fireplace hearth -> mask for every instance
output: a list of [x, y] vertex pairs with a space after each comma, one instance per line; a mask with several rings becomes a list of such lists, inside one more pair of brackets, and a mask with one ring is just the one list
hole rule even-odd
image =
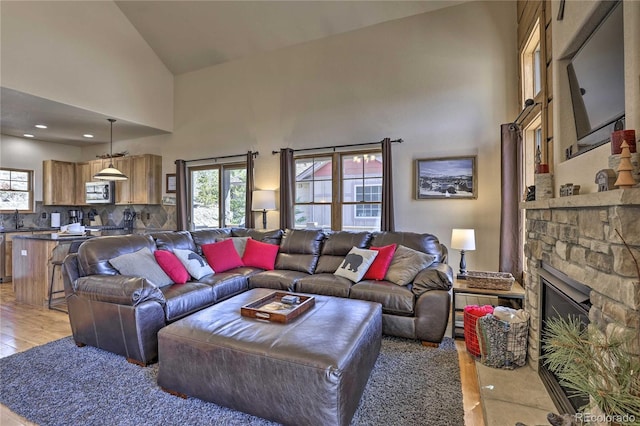
[[[541, 323], [542, 337], [544, 334], [545, 322], [549, 319], [574, 317], [579, 319], [583, 327], [587, 327], [589, 323], [588, 313], [591, 306], [588, 287], [572, 279], [549, 265], [542, 263], [539, 271], [541, 290]], [[561, 385], [554, 373], [547, 369], [544, 364], [545, 344], [541, 341], [541, 357], [539, 361], [538, 372], [541, 379], [560, 413], [574, 414], [583, 406], [589, 402], [588, 397], [573, 394], [571, 390]]]

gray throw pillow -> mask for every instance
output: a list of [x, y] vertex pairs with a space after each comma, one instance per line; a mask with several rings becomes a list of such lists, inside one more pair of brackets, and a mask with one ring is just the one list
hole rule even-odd
[[412, 282], [412, 281], [420, 271], [432, 264], [436, 257], [407, 247], [400, 244], [396, 250], [388, 270], [385, 276], [385, 280], [389, 281], [402, 286]]
[[153, 254], [149, 248], [145, 247], [135, 252], [124, 254], [108, 261], [122, 275], [139, 277], [143, 277], [158, 287], [162, 287], [173, 283], [172, 279], [164, 272], [157, 262]]
[[355, 283], [360, 282], [379, 252], [375, 250], [362, 249], [355, 247], [353, 247], [346, 256], [344, 260], [334, 273], [335, 275], [344, 277]]
[[207, 275], [215, 273], [210, 266], [201, 256], [190, 250], [182, 249], [174, 249], [173, 252], [182, 263], [193, 278], [198, 280]]

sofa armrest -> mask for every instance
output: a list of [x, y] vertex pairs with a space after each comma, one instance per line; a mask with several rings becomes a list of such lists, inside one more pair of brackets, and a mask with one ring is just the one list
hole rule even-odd
[[412, 289], [413, 293], [417, 296], [419, 296], [423, 293], [432, 290], [450, 290], [453, 284], [454, 276], [452, 268], [448, 265], [443, 263], [435, 263], [420, 271], [414, 279]]
[[141, 303], [147, 301], [155, 301], [163, 305], [166, 301], [164, 296], [160, 289], [148, 281], [144, 278], [119, 275], [93, 275], [79, 278], [76, 282], [76, 289], [75, 293], [80, 297], [89, 300], [131, 306], [136, 306]]

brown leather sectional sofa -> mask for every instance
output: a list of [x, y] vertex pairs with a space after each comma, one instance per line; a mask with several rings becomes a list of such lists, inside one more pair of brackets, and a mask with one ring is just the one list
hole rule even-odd
[[[267, 288], [375, 301], [382, 305], [384, 334], [414, 339], [436, 344], [444, 337], [450, 310], [450, 290], [453, 280], [453, 272], [447, 264], [447, 250], [434, 235], [408, 232], [326, 232], [319, 230], [288, 230], [263, 231], [239, 228], [227, 228], [211, 230], [164, 232], [154, 234], [99, 237], [84, 241], [76, 254], [70, 254], [64, 261], [64, 283], [73, 337], [78, 345], [90, 345], [122, 355], [131, 361], [144, 365], [156, 361], [158, 346], [157, 333], [165, 325], [252, 288]], [[200, 280], [158, 287], [144, 277], [122, 276], [108, 261], [125, 253], [132, 253], [146, 247], [153, 251], [159, 249], [184, 249], [201, 252], [200, 246], [229, 237], [250, 237], [259, 241], [280, 245], [274, 269], [266, 271], [250, 267], [240, 267], [225, 272], [204, 276]], [[435, 256], [435, 263], [418, 273], [411, 284], [401, 286], [385, 281], [361, 281], [355, 284], [345, 278], [333, 274], [353, 246], [362, 248], [386, 246], [394, 243]]]

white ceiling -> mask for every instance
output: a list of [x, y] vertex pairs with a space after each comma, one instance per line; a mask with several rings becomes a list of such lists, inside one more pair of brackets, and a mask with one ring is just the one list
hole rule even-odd
[[[169, 1], [156, 0], [130, 1], [115, 1], [123, 13], [171, 72], [175, 75], [322, 38], [380, 23], [459, 4], [465, 2], [452, 0], [436, 1], [366, 1], [193, 1], [189, 0]], [[36, 139], [79, 146], [109, 141], [109, 126], [104, 115], [8, 89], [2, 88], [0, 95], [0, 127], [3, 134], [22, 137], [27, 129], [32, 129]], [[114, 140], [125, 140], [165, 133], [161, 130], [119, 120], [114, 126]], [[32, 127], [38, 122], [48, 123], [49, 127], [45, 132]], [[88, 132], [96, 135], [90, 142], [81, 135]]]

